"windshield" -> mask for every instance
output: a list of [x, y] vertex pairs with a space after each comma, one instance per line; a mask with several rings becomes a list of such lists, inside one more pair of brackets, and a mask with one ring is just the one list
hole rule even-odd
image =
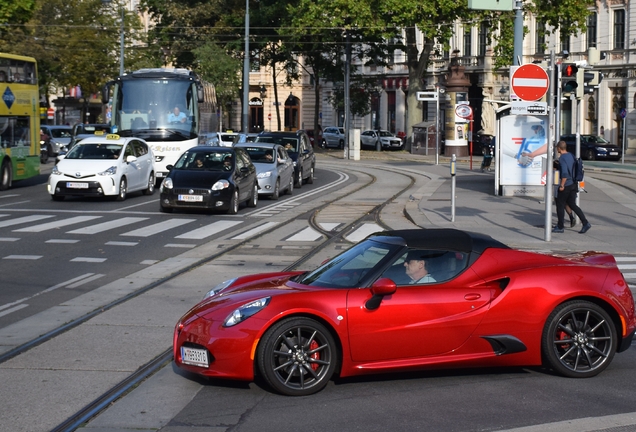
[[234, 152], [218, 152], [190, 151], [186, 151], [178, 160], [175, 164], [173, 169], [182, 170], [213, 171], [229, 171], [232, 169], [234, 162]]
[[391, 133], [387, 131], [379, 131], [379, 136], [382, 137], [393, 137], [395, 136]]
[[591, 143], [608, 144], [609, 142], [603, 138], [599, 136], [581, 136], [582, 141], [585, 142]]
[[50, 129], [51, 136], [54, 138], [71, 138], [71, 129]]
[[195, 84], [188, 80], [149, 78], [137, 78], [119, 81], [114, 92], [113, 107], [114, 121], [121, 135], [123, 130], [133, 132], [163, 129], [177, 131], [189, 138], [196, 135], [198, 115]]
[[269, 148], [255, 147], [242, 147], [247, 151], [253, 163], [269, 163], [274, 164], [274, 153], [273, 149]]
[[265, 136], [259, 136], [256, 138], [256, 142], [263, 142], [279, 144], [283, 146], [287, 152], [292, 153], [297, 153], [298, 145], [298, 138], [294, 137]]
[[351, 288], [363, 286], [367, 276], [373, 277], [374, 271], [381, 268], [398, 252], [403, 250], [403, 246], [367, 240], [360, 243], [331, 260], [312, 272], [303, 275], [296, 282], [307, 285], [331, 288]]
[[122, 146], [121, 144], [91, 143], [92, 144], [77, 145], [72, 148], [65, 157], [65, 159], [80, 159], [103, 160], [111, 159], [112, 160], [118, 159], [121, 152]]

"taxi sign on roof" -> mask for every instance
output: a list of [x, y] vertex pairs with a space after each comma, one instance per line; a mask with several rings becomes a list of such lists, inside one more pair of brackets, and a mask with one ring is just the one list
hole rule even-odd
[[[106, 139], [113, 140], [119, 140], [120, 138], [121, 137], [117, 134], [108, 134], [106, 137]], [[97, 136], [97, 131], [96, 134]], [[103, 132], [102, 133], [103, 135]]]

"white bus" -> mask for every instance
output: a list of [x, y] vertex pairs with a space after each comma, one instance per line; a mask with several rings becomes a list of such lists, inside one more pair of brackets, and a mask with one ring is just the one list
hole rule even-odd
[[211, 84], [203, 83], [194, 72], [186, 69], [162, 68], [149, 68], [127, 73], [106, 84], [102, 93], [103, 102], [108, 104], [107, 118], [111, 126], [111, 131], [123, 137], [132, 136], [144, 139], [152, 149], [155, 156], [157, 182], [161, 181], [168, 171], [166, 166], [175, 163], [177, 159], [185, 150], [199, 144], [200, 138], [211, 132], [216, 132], [218, 125], [215, 90]]

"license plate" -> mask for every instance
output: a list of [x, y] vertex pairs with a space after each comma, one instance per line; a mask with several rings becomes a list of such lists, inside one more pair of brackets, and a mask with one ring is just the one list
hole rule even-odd
[[88, 189], [89, 187], [88, 183], [68, 182], [67, 181], [66, 187], [70, 189], [70, 188], [75, 189]]
[[208, 367], [209, 365], [207, 351], [203, 349], [199, 349], [186, 347], [181, 347], [181, 351], [182, 363], [186, 364], [203, 367]]
[[178, 195], [178, 199], [179, 201], [192, 202], [202, 202], [203, 200], [203, 196], [201, 195]]
[[614, 156], [618, 155], [618, 152], [610, 152], [610, 155]]

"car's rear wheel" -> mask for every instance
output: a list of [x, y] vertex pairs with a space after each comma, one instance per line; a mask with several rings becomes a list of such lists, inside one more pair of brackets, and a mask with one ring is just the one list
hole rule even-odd
[[154, 172], [151, 172], [148, 180], [147, 187], [143, 192], [144, 195], [151, 195], [154, 193], [156, 180], [155, 179]]
[[310, 168], [310, 173], [307, 179], [307, 184], [313, 184], [314, 182], [314, 168], [312, 165]]
[[127, 193], [127, 182], [125, 176], [120, 179], [119, 189], [117, 197], [117, 201], [123, 201], [126, 199]]
[[265, 333], [259, 345], [257, 361], [260, 373], [265, 380], [273, 389], [282, 394], [292, 396], [303, 396], [313, 394], [323, 389], [328, 383], [336, 369], [338, 355], [335, 340], [325, 326], [314, 320], [307, 318], [290, 318], [277, 323]]
[[160, 205], [160, 211], [164, 213], [172, 213], [174, 209], [171, 207], [166, 207], [162, 205]]
[[235, 189], [233, 193], [227, 213], [231, 215], [234, 215], [238, 213], [239, 203], [239, 193], [238, 189]]
[[608, 313], [598, 305], [587, 301], [575, 300], [563, 304], [557, 307], [547, 319], [542, 338], [542, 352], [547, 365], [559, 374], [569, 377], [582, 378], [595, 376], [608, 367], [612, 360], [617, 348], [618, 341], [616, 329]]
[[256, 207], [258, 202], [258, 184], [256, 183], [253, 188], [252, 195], [251, 194], [249, 201], [248, 199], [247, 206], [250, 207]]
[[339, 144], [338, 148], [340, 149], [344, 149], [344, 140], [341, 140], [340, 139]]
[[588, 149], [586, 152], [585, 157], [588, 160], [595, 160], [596, 156], [596, 152], [592, 149]]
[[277, 179], [272, 195], [270, 195], [271, 200], [275, 200], [279, 199], [280, 195], [280, 179]]
[[55, 201], [62, 201], [66, 198], [64, 196], [56, 195], [51, 195], [52, 200]]

